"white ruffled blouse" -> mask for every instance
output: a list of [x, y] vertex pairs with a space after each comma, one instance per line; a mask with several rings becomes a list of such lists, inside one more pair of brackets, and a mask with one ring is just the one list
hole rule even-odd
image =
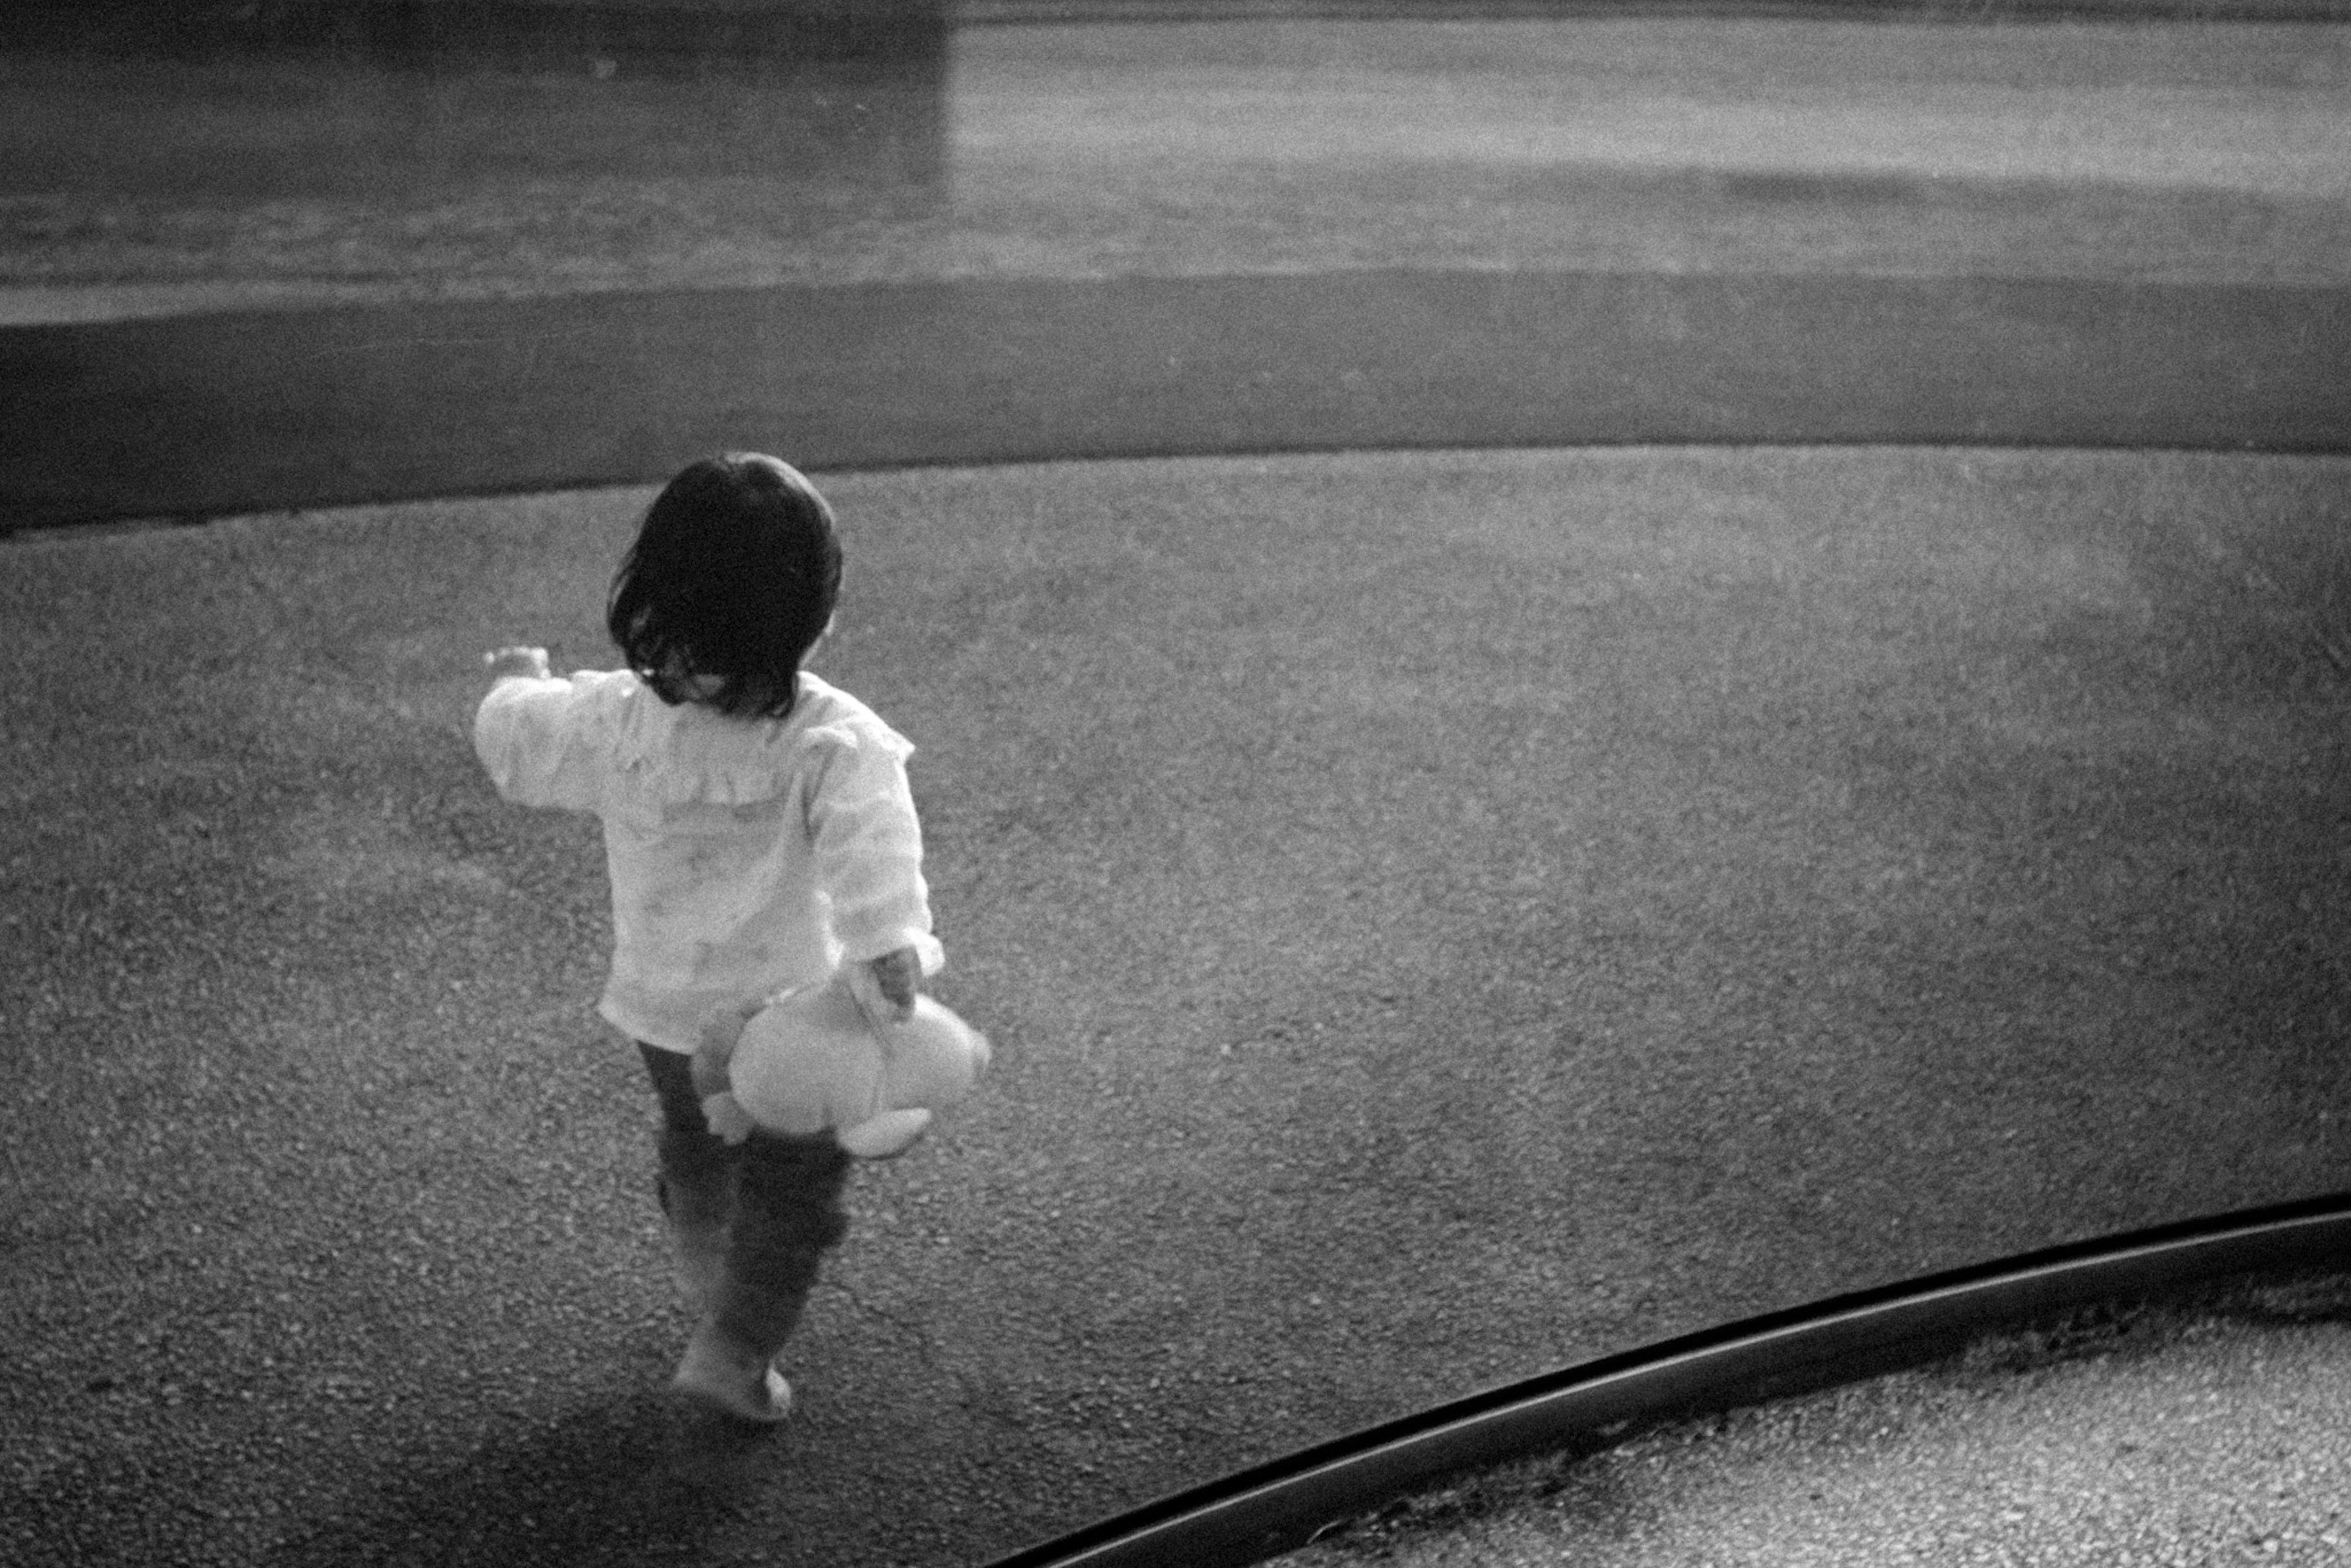
[[631, 671], [497, 680], [475, 716], [475, 746], [502, 797], [518, 804], [593, 812], [602, 820], [611, 880], [615, 950], [600, 1014], [631, 1037], [670, 1050], [690, 1052], [711, 1009], [826, 977], [838, 964], [915, 947], [926, 974], [942, 967], [921, 868], [921, 833], [904, 766], [914, 747], [855, 698], [803, 672], [793, 709], [783, 720], [737, 719], [699, 705], [667, 705]]

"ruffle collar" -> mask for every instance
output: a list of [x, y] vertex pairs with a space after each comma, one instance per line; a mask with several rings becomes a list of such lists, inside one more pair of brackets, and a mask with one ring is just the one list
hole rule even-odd
[[[810, 747], [859, 745], [861, 705], [812, 675], [802, 672], [792, 712], [780, 720], [734, 718], [694, 704], [668, 705], [633, 673], [622, 672], [610, 685], [607, 715], [613, 761], [643, 797], [665, 804], [744, 805], [773, 799], [788, 790], [802, 756]], [[876, 718], [872, 726], [896, 739]]]

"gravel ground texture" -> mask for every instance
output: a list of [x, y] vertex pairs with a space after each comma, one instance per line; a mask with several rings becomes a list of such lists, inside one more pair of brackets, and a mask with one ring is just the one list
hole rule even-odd
[[1539, 1458], [1405, 1500], [1280, 1562], [1293, 1568], [1381, 1563], [1398, 1568], [1543, 1568], [1572, 1563], [1594, 1568], [1871, 1568], [1906, 1563], [2043, 1568], [2196, 1568], [2230, 1563], [2327, 1565], [2351, 1558], [2351, 1281], [2337, 1274], [2235, 1289], [2222, 1300], [2088, 1313], [2039, 1333], [1990, 1340], [1949, 1361], [1808, 1397], [1659, 1430], [1595, 1456]]

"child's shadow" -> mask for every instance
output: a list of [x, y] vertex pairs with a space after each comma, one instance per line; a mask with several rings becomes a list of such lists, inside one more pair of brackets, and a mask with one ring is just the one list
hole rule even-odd
[[274, 1556], [280, 1564], [390, 1563], [495, 1567], [704, 1561], [707, 1536], [730, 1521], [773, 1448], [769, 1431], [687, 1413], [649, 1397], [612, 1408], [584, 1411], [525, 1434], [491, 1441], [454, 1469], [388, 1478], [376, 1500], [350, 1516], [292, 1534]]

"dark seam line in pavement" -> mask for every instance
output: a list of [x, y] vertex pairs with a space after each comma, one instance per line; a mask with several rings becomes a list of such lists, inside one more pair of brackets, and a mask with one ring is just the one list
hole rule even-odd
[[810, 470], [1288, 452], [1637, 445], [1950, 444], [2351, 453], [2351, 289], [1975, 279], [1422, 271], [1408, 268], [1309, 277], [961, 280], [220, 315], [0, 330], [0, 529], [120, 517], [225, 514], [656, 481], [703, 451], [747, 445], [782, 451]]
[[1331, 1526], [1455, 1474], [1523, 1455], [1573, 1447], [1603, 1448], [1668, 1420], [1716, 1413], [1859, 1381], [1937, 1359], [1979, 1338], [2102, 1302], [2155, 1298], [2223, 1278], [2280, 1269], [2339, 1264], [2351, 1251], [2351, 1192], [2076, 1243], [1837, 1297], [1616, 1354], [1453, 1402], [1236, 1473], [997, 1560], [992, 1568], [1125, 1568], [1179, 1563], [1196, 1568], [1254, 1563], [1307, 1543]]
[[537, 344], [574, 341], [608, 336], [593, 327], [584, 326], [510, 335], [479, 334], [451, 336], [403, 335], [327, 344], [300, 350], [288, 359], [321, 360], [430, 350], [505, 350], [528, 349]]

